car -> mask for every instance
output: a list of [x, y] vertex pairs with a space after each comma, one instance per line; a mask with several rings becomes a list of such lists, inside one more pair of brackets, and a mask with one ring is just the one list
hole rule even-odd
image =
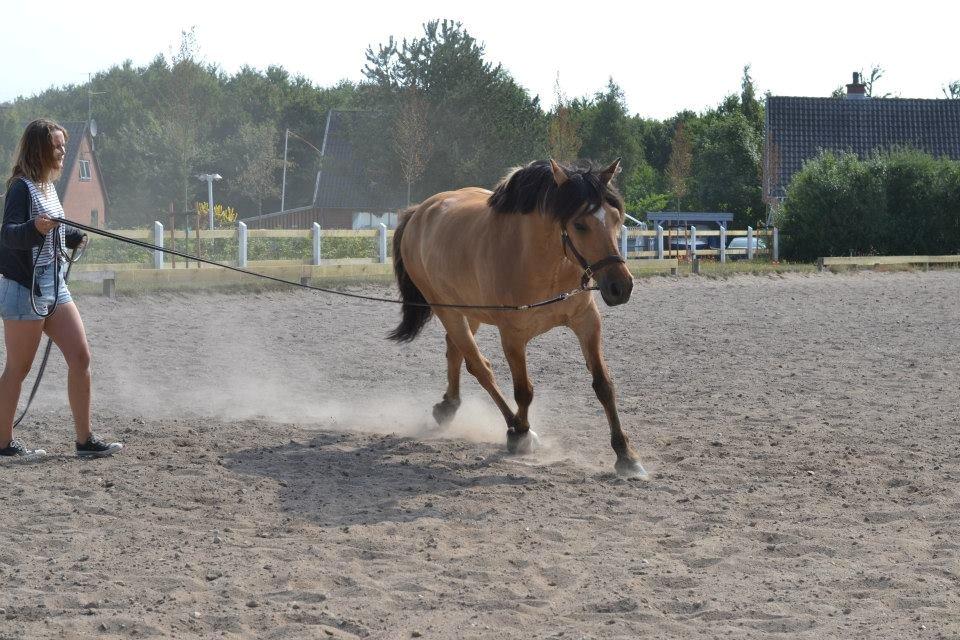
[[[729, 256], [731, 259], [746, 258], [746, 251], [748, 248], [748, 237], [744, 236], [739, 236], [731, 239], [728, 244], [727, 250], [736, 250], [744, 252]], [[767, 247], [766, 242], [762, 239], [755, 236], [751, 238], [752, 240], [752, 246], [755, 253], [766, 251]]]
[[698, 238], [693, 246], [691, 248], [691, 243], [689, 238], [671, 238], [669, 241], [669, 249], [673, 251], [688, 251], [693, 247], [698, 251], [708, 250], [710, 248], [706, 240], [700, 239]]

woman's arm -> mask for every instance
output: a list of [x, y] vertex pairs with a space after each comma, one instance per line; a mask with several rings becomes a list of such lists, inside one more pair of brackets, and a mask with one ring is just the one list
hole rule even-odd
[[0, 244], [11, 248], [25, 250], [42, 244], [44, 237], [37, 228], [34, 220], [30, 219], [30, 196], [26, 185], [20, 180], [16, 180], [8, 190], [5, 199], [3, 221], [0, 230]]

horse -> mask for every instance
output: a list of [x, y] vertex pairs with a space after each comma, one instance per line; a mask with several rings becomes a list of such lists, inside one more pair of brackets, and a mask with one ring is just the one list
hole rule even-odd
[[[633, 279], [618, 251], [616, 239], [624, 220], [624, 202], [612, 182], [620, 169], [619, 158], [603, 170], [584, 165], [562, 166], [552, 159], [536, 161], [510, 171], [491, 191], [473, 187], [439, 193], [401, 212], [393, 241], [393, 266], [402, 304], [400, 323], [387, 337], [400, 343], [414, 340], [434, 314], [446, 330], [447, 387], [440, 402], [433, 407], [433, 417], [441, 427], [452, 420], [460, 404], [460, 376], [463, 363], [495, 402], [507, 424], [507, 448], [510, 453], [529, 453], [538, 443], [537, 434], [529, 428], [528, 413], [534, 390], [527, 371], [526, 346], [531, 339], [561, 325], [570, 328], [578, 339], [597, 398], [605, 411], [616, 456], [615, 471], [623, 477], [646, 477], [646, 472], [621, 426], [616, 406], [614, 388], [602, 351], [600, 312], [592, 294], [563, 296], [555, 303], [522, 310], [504, 309], [550, 299], [560, 292], [586, 289], [591, 278], [608, 307], [628, 302], [632, 291]], [[491, 365], [479, 350], [474, 337], [481, 324], [496, 325], [512, 377], [517, 411], [511, 409], [497, 385]]]

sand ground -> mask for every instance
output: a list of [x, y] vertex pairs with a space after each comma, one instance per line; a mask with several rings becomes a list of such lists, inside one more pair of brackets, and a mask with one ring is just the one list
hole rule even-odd
[[[770, 638], [959, 638], [960, 625], [960, 271], [735, 277], [731, 279], [657, 278], [639, 281], [629, 305], [603, 309], [606, 350], [625, 427], [652, 474], [646, 482], [615, 477], [607, 427], [572, 334], [557, 329], [532, 343], [528, 361], [536, 392], [531, 420], [545, 446], [530, 457], [506, 456], [501, 418], [476, 381], [464, 374], [464, 406], [447, 432], [434, 430], [429, 412], [445, 385], [441, 328], [434, 322], [414, 344], [399, 346], [382, 338], [397, 323], [396, 307], [292, 291], [78, 298], [94, 355], [96, 430], [128, 445], [117, 459], [81, 462], [73, 457], [62, 359], [54, 358], [34, 412], [17, 437], [53, 454], [40, 464], [0, 464], [3, 512], [0, 521], [0, 638]], [[484, 327], [478, 338], [506, 390], [511, 388], [496, 333]]]

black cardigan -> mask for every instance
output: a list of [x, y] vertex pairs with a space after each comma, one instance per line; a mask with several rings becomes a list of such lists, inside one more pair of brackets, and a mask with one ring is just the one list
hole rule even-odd
[[[33, 278], [32, 248], [42, 244], [44, 237], [36, 228], [34, 221], [30, 216], [30, 196], [28, 187], [22, 180], [16, 179], [5, 195], [3, 221], [0, 230], [0, 274], [29, 289]], [[65, 233], [66, 244], [68, 249], [76, 248], [82, 241], [85, 234], [73, 228], [66, 228]]]

